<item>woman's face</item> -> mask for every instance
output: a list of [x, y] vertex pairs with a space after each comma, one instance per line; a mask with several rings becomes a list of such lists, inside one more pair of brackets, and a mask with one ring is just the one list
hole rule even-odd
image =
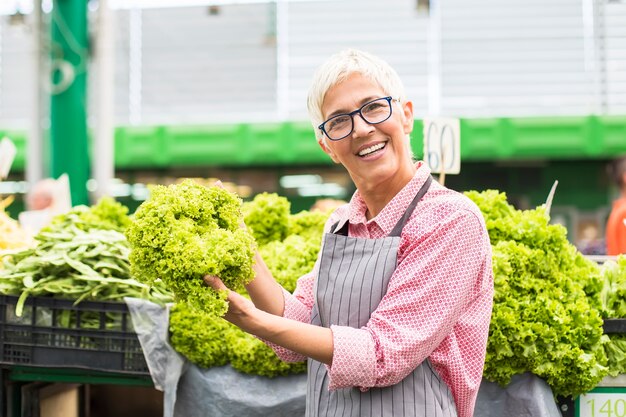
[[[350, 135], [338, 141], [332, 141], [325, 137], [320, 144], [325, 152], [337, 163], [342, 164], [347, 170], [358, 188], [363, 191], [385, 184], [398, 184], [401, 189], [413, 176], [415, 168], [411, 157], [409, 140], [407, 136], [413, 129], [412, 102], [402, 103], [391, 101], [392, 111], [391, 117], [382, 123], [371, 125], [367, 123], [358, 115], [354, 115], [354, 130]], [[359, 108], [365, 103], [375, 99], [388, 96], [379, 86], [360, 74], [356, 73], [329, 89], [324, 98], [322, 110], [325, 120], [334, 115], [342, 113], [349, 113]]]

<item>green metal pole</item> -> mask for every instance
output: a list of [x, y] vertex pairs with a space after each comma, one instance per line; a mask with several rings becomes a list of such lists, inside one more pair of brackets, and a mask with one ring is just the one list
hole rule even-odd
[[52, 46], [51, 50], [52, 84], [50, 118], [50, 166], [51, 176], [55, 178], [66, 172], [69, 177], [72, 205], [89, 203], [86, 184], [89, 177], [90, 167], [88, 149], [87, 118], [87, 96], [86, 92], [88, 53], [87, 10], [87, 0], [54, 0], [52, 15]]

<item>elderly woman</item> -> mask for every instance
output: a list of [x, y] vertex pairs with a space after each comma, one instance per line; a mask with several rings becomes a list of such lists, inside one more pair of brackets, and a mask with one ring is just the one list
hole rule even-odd
[[[283, 360], [294, 361], [308, 359], [308, 384], [306, 416], [447, 416], [472, 417], [483, 368], [492, 305], [493, 283], [490, 242], [481, 213], [468, 198], [433, 181], [429, 168], [422, 162], [413, 160], [409, 137], [414, 125], [412, 102], [406, 98], [400, 78], [387, 63], [367, 53], [349, 49], [330, 58], [316, 73], [307, 103], [319, 145], [335, 163], [343, 165], [357, 188], [349, 203], [334, 210], [327, 224], [321, 250], [313, 271], [300, 278], [293, 295], [281, 289], [258, 254], [255, 261], [256, 278], [247, 286], [252, 302], [230, 290], [228, 320], [269, 343]], [[225, 289], [218, 277], [207, 276], [204, 281], [213, 288]]]

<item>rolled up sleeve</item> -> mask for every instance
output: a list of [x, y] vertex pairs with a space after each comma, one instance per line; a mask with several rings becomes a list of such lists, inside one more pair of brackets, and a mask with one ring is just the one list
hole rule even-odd
[[[329, 390], [341, 388], [356, 386], [361, 387], [370, 387], [374, 385], [376, 381], [376, 352], [374, 339], [369, 331], [365, 329], [359, 329], [343, 326], [336, 326], [334, 325], [330, 327], [333, 334], [334, 348], [332, 366], [326, 365], [329, 378]], [[363, 391], [368, 388], [362, 388]]]
[[[305, 275], [298, 280], [297, 287], [293, 294], [283, 289], [284, 303], [284, 308], [283, 317], [294, 320], [306, 323], [310, 323], [311, 312], [313, 301], [313, 283], [315, 274], [313, 272]], [[300, 362], [306, 360], [306, 356], [297, 353], [273, 343], [263, 340], [267, 345], [271, 347], [280, 359], [286, 362]]]

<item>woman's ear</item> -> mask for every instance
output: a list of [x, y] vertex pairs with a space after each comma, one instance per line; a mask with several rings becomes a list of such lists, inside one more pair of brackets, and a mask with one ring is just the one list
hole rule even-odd
[[324, 152], [336, 163], [340, 163], [333, 151], [328, 145], [324, 137], [318, 139], [318, 143]]
[[413, 129], [414, 125], [413, 110], [413, 106], [411, 101], [408, 101], [402, 104], [403, 114], [403, 123], [404, 131], [407, 135], [411, 133]]

